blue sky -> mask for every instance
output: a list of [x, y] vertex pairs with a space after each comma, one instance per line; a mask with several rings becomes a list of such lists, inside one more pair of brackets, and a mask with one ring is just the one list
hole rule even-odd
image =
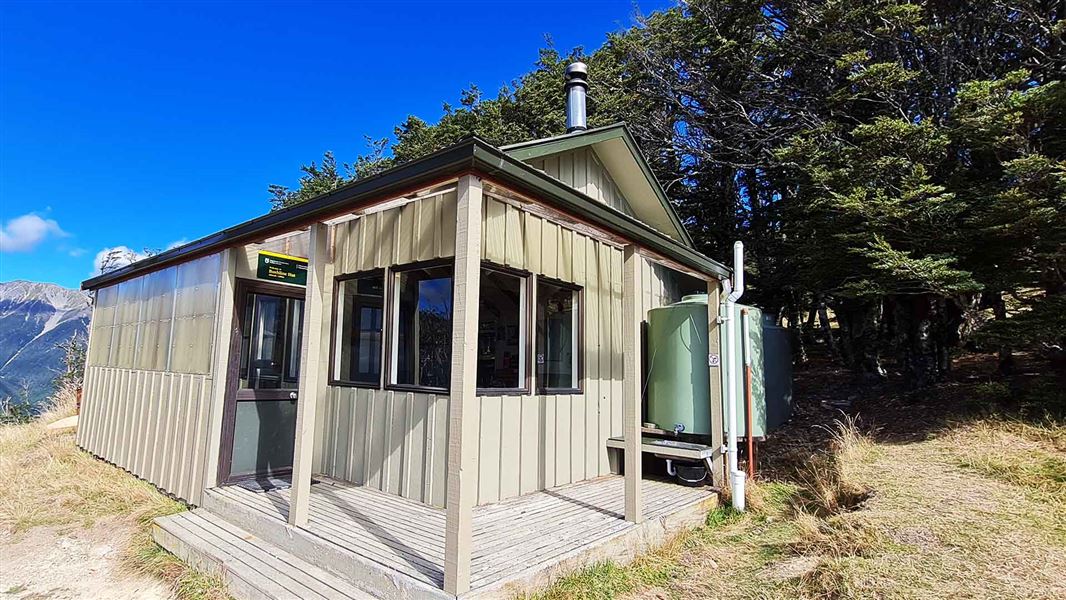
[[458, 103], [458, 92], [473, 82], [489, 93], [531, 68], [548, 34], [561, 52], [579, 44], [591, 49], [602, 45], [607, 33], [631, 24], [636, 9], [648, 12], [671, 4], [663, 0], [604, 0], [596, 2], [336, 3], [309, 4], [17, 3], [0, 1], [0, 281], [27, 279], [74, 287], [93, 273], [95, 257], [105, 248], [159, 249], [197, 238], [268, 211], [267, 184], [295, 184], [299, 166], [332, 149], [342, 161], [365, 151], [364, 136], [384, 137], [410, 113], [436, 122], [442, 102]]

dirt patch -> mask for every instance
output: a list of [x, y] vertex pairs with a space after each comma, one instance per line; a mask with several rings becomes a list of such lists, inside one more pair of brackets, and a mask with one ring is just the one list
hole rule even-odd
[[0, 534], [0, 599], [38, 600], [51, 599], [55, 600], [93, 598], [99, 600], [159, 600], [172, 598], [170, 590], [157, 579], [131, 573], [122, 567], [123, 554], [136, 530], [136, 526], [120, 519], [102, 519], [91, 527], [38, 527], [16, 534], [5, 532]]

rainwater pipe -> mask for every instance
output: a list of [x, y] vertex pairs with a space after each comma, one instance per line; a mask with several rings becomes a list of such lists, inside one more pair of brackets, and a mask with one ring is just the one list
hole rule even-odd
[[726, 293], [721, 306], [726, 338], [725, 349], [723, 353], [724, 365], [723, 382], [726, 387], [726, 418], [728, 430], [727, 441], [727, 462], [729, 473], [729, 481], [733, 508], [739, 512], [745, 511], [745, 486], [746, 474], [738, 469], [737, 442], [738, 416], [737, 403], [737, 380], [736, 331], [735, 304], [744, 293], [743, 244], [740, 240], [733, 245], [733, 282], [723, 282]]

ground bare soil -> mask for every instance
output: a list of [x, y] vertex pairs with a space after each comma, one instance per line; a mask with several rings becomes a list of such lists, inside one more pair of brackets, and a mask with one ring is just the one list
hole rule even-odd
[[0, 535], [0, 598], [25, 600], [68, 599], [130, 600], [134, 599], [153, 600], [169, 599], [173, 596], [171, 589], [158, 578], [131, 572], [123, 563], [124, 554], [137, 530], [137, 525], [123, 519], [102, 519], [90, 527], [36, 527], [20, 534], [5, 532]]

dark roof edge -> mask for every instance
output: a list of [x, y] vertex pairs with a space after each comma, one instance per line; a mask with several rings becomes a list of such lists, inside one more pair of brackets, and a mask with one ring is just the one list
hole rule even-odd
[[721, 278], [728, 278], [731, 272], [729, 268], [629, 216], [589, 197], [499, 149], [487, 144], [480, 144], [474, 148], [476, 161], [481, 168], [486, 169], [486, 175], [497, 177], [521, 188], [534, 191], [554, 199], [555, 203], [593, 223], [619, 233], [630, 240], [699, 272]]
[[92, 290], [129, 278], [138, 273], [155, 270], [167, 265], [188, 260], [254, 238], [261, 237], [266, 232], [280, 230], [289, 225], [294, 226], [312, 220], [317, 216], [336, 212], [338, 205], [356, 202], [403, 190], [472, 168], [473, 147], [480, 141], [470, 138], [435, 153], [342, 186], [332, 191], [297, 205], [263, 215], [183, 245], [82, 282], [82, 290]]
[[435, 153], [354, 182], [295, 206], [267, 214], [83, 282], [81, 288], [87, 290], [97, 289], [167, 265], [185, 261], [243, 242], [313, 221], [317, 217], [335, 216], [340, 206], [412, 189], [448, 176], [476, 169], [546, 198], [595, 224], [616, 232], [633, 241], [699, 272], [723, 278], [730, 276], [728, 268], [633, 218], [585, 195], [478, 138], [472, 137]]
[[620, 137], [634, 156], [644, 175], [652, 183], [652, 187], [658, 199], [665, 209], [671, 221], [680, 233], [688, 246], [694, 246], [694, 242], [669, 199], [646, 158], [625, 122], [620, 122], [598, 128], [537, 140], [504, 146], [499, 149], [520, 160], [526, 160], [592, 145]]

